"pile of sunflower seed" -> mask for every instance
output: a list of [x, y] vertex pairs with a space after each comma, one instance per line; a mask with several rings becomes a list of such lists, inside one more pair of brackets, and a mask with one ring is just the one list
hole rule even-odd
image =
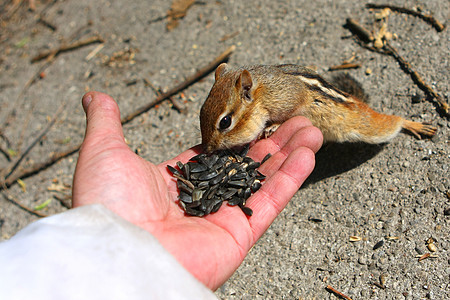
[[261, 163], [255, 161], [246, 155], [248, 151], [248, 145], [239, 154], [235, 153], [230, 150], [225, 150], [209, 155], [203, 153], [193, 157], [185, 164], [177, 161], [177, 168], [167, 165], [169, 170], [177, 180], [177, 186], [179, 190], [179, 202], [184, 211], [189, 215], [201, 217], [218, 211], [225, 200], [230, 206], [234, 206], [238, 205], [246, 215], [251, 216], [253, 212], [251, 209], [245, 206], [247, 199], [261, 187], [261, 181], [266, 178], [257, 169], [261, 164], [270, 157], [270, 153], [265, 157]]

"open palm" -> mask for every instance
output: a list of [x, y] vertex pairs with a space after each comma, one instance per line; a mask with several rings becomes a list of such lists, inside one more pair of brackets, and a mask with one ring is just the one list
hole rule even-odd
[[247, 217], [239, 207], [232, 207], [224, 204], [218, 212], [202, 218], [186, 216], [177, 203], [178, 193], [175, 180], [168, 171], [166, 165], [175, 165], [176, 161], [186, 162], [193, 156], [201, 152], [201, 147], [197, 146], [184, 152], [177, 157], [159, 165], [155, 165], [141, 158], [131, 151], [124, 141], [119, 110], [114, 100], [107, 95], [92, 91], [83, 98], [83, 106], [87, 115], [87, 124], [86, 135], [80, 153], [74, 178], [73, 195], [73, 207], [101, 203], [121, 217], [151, 233], [187, 270], [207, 286], [214, 290], [226, 281], [238, 267], [250, 249], [292, 197], [312, 170], [314, 166], [314, 153], [321, 147], [322, 139], [320, 132], [305, 118], [297, 117], [286, 122], [269, 138], [258, 142], [249, 150], [249, 155], [258, 162], [269, 152], [273, 156], [258, 169], [267, 176], [262, 188], [247, 200], [247, 206], [253, 210], [253, 217]]

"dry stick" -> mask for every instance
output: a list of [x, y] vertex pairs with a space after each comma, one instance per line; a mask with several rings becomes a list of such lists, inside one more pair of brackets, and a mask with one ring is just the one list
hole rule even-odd
[[19, 172], [12, 173], [9, 178], [3, 181], [0, 181], [0, 188], [5, 189], [3, 188], [8, 188], [18, 181], [16, 180], [29, 177], [41, 171], [46, 169], [54, 164], [60, 160], [75, 153], [80, 149], [81, 145], [78, 145], [71, 147], [65, 151], [61, 152], [53, 153], [48, 159], [43, 162], [33, 164], [30, 168], [23, 169]]
[[351, 18], [347, 18], [346, 21], [345, 27], [347, 28], [353, 33], [362, 41], [366, 43], [368, 43], [374, 40], [372, 33], [363, 27], [355, 20]]
[[327, 285], [326, 289], [331, 292], [338, 296], [339, 297], [343, 299], [349, 300], [353, 300], [350, 297], [338, 291], [329, 285]]
[[122, 124], [126, 124], [127, 123], [136, 117], [147, 111], [151, 108], [157, 104], [170, 97], [178, 93], [199, 80], [206, 76], [211, 72], [216, 69], [217, 66], [228, 58], [232, 54], [235, 49], [234, 45], [227, 49], [213, 61], [193, 75], [189, 77], [184, 81], [167, 91], [158, 96], [156, 99], [126, 116], [121, 120]]
[[[148, 79], [144, 78], [144, 81], [145, 85], [149, 86], [153, 91], [156, 95], [157, 97], [161, 95], [162, 93], [161, 89], [160, 88], [156, 88]], [[183, 110], [176, 102], [172, 97], [167, 98], [169, 99], [175, 109], [179, 112], [183, 112]]]
[[411, 64], [404, 59], [392, 45], [386, 40], [384, 47], [386, 49], [386, 53], [391, 56], [395, 58], [404, 72], [410, 75], [412, 79], [418, 86], [422, 90], [438, 104], [440, 109], [444, 112], [447, 117], [450, 117], [449, 111], [449, 107], [445, 100], [426, 83], [424, 81], [418, 73], [412, 68]]
[[4, 196], [7, 200], [23, 209], [31, 214], [35, 215], [39, 217], [46, 217], [48, 216], [32, 209], [21, 203], [10, 194], [7, 189], [3, 184], [2, 189], [7, 193]]
[[358, 63], [344, 63], [340, 65], [337, 65], [329, 67], [329, 71], [340, 70], [351, 69], [355, 69], [360, 67], [362, 65]]
[[63, 52], [71, 51], [72, 50], [89, 45], [95, 43], [103, 43], [104, 39], [99, 36], [95, 36], [84, 39], [76, 41], [72, 43], [64, 45], [64, 44], [57, 48], [51, 50], [45, 51], [32, 58], [31, 61], [33, 63], [46, 58], [49, 57], [54, 57]]
[[[14, 119], [15, 117], [16, 108], [20, 106], [20, 101], [26, 93], [31, 86], [40, 78], [40, 74], [46, 70], [50, 66], [54, 60], [49, 60], [40, 67], [30, 79], [26, 82], [21, 91], [17, 97], [15, 104], [5, 119], [2, 125], [2, 128], [6, 127], [11, 121], [11, 119]], [[32, 107], [29, 111], [26, 121], [25, 125], [22, 130], [19, 139], [18, 137], [17, 150], [21, 147], [23, 136], [27, 126], [30, 119], [31, 114], [35, 106], [35, 101], [32, 102]]]
[[8, 172], [4, 177], [6, 180], [13, 173], [22, 161], [33, 148], [48, 132], [55, 123], [62, 111], [65, 106], [66, 102], [63, 102], [53, 116], [51, 120], [38, 136], [34, 139], [17, 160], [4, 170]]
[[9, 153], [0, 146], [0, 153], [4, 155], [7, 160], [8, 161], [10, 162], [11, 161], [11, 157], [10, 157]]
[[408, 14], [422, 19], [426, 22], [430, 24], [439, 32], [443, 31], [445, 29], [445, 25], [442, 24], [432, 16], [430, 15], [426, 15], [420, 12], [410, 9], [387, 4], [377, 4], [369, 3], [365, 5], [367, 8], [380, 9], [388, 8], [393, 11]]
[[[0, 182], [4, 190], [6, 191], [8, 177], [12, 174], [26, 156], [37, 143], [47, 134], [50, 129], [54, 124], [65, 106], [65, 102], [60, 105], [57, 111], [52, 118], [52, 119], [46, 127], [26, 149], [23, 153], [12, 165], [13, 166], [8, 167], [1, 173], [8, 172], [4, 177], [4, 181]], [[21, 208], [32, 214], [36, 215], [40, 217], [45, 217], [46, 215], [33, 210], [29, 208], [21, 203], [16, 199], [7, 191], [7, 199]], [[20, 178], [20, 177], [15, 179], [15, 181]]]
[[[228, 59], [231, 54], [235, 50], [235, 46], [231, 46], [209, 64], [201, 69], [195, 74], [165, 93], [159, 96], [149, 104], [141, 108], [122, 119], [122, 124], [125, 124], [157, 104], [165, 100], [169, 97], [178, 93], [184, 89], [207, 75], [217, 67], [221, 63]], [[6, 180], [0, 181], [0, 189], [5, 189], [17, 182], [17, 179], [29, 177], [51, 166], [60, 160], [75, 153], [80, 149], [81, 145], [76, 145], [60, 153], [55, 153], [45, 161], [40, 163], [37, 163], [30, 167], [19, 172], [12, 173]]]
[[52, 31], [56, 31], [57, 29], [56, 25], [52, 24], [51, 22], [47, 20], [41, 15], [38, 19], [37, 22], [42, 24], [48, 28]]
[[378, 49], [372, 46], [367, 44], [368, 38], [369, 31], [363, 27], [356, 21], [349, 18], [347, 21], [346, 26], [351, 32], [357, 36], [359, 44], [363, 47], [369, 50], [379, 53], [391, 56], [395, 58], [404, 72], [410, 75], [415, 84], [423, 91], [427, 94], [427, 96], [436, 102], [438, 106], [447, 117], [450, 117], [449, 107], [445, 100], [428, 85], [421, 77], [412, 67], [410, 63], [406, 61], [390, 43], [386, 40], [384, 45], [382, 49]]

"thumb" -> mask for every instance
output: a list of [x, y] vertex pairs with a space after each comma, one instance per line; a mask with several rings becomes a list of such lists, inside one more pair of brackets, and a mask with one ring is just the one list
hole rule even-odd
[[100, 188], [103, 180], [100, 175], [107, 174], [105, 167], [110, 167], [115, 153], [119, 150], [129, 150], [124, 140], [120, 118], [120, 111], [115, 101], [109, 96], [105, 94], [97, 92], [88, 92], [82, 99], [83, 108], [86, 114], [86, 119], [87, 123], [86, 128], [85, 137], [80, 150], [73, 181], [73, 205], [74, 207], [95, 202], [97, 198], [91, 195], [104, 195], [104, 191]]
[[85, 139], [83, 143], [83, 148], [89, 147], [95, 145], [95, 148], [100, 148], [107, 147], [112, 142], [114, 143], [119, 142], [125, 145], [120, 116], [120, 112], [117, 104], [114, 99], [107, 95], [99, 92], [89, 92], [83, 96], [82, 101], [83, 108], [86, 114], [86, 128]]

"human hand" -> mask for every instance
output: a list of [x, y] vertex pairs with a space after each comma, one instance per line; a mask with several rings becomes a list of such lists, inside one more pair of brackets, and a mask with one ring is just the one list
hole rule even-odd
[[155, 165], [136, 155], [125, 143], [120, 120], [119, 107], [109, 95], [91, 91], [83, 97], [83, 107], [86, 113], [87, 121], [86, 135], [81, 148], [74, 177], [73, 192], [73, 207], [100, 203], [121, 217], [151, 233], [189, 272], [214, 291], [227, 280], [242, 262], [248, 252], [296, 192], [313, 169], [315, 161], [314, 154], [322, 145], [322, 136], [319, 130], [311, 125], [310, 121], [302, 117], [296, 117], [284, 123], [270, 138], [259, 141], [250, 150], [248, 155], [259, 162], [268, 152], [273, 155], [259, 169], [266, 177], [260, 190], [249, 198], [246, 205], [254, 211], [252, 217], [247, 217], [240, 208], [223, 205], [218, 212], [202, 218], [186, 216], [177, 203], [178, 193], [175, 180], [165, 165], [175, 165], [176, 161], [186, 162], [193, 156], [201, 152], [201, 146], [193, 147], [171, 160]]

